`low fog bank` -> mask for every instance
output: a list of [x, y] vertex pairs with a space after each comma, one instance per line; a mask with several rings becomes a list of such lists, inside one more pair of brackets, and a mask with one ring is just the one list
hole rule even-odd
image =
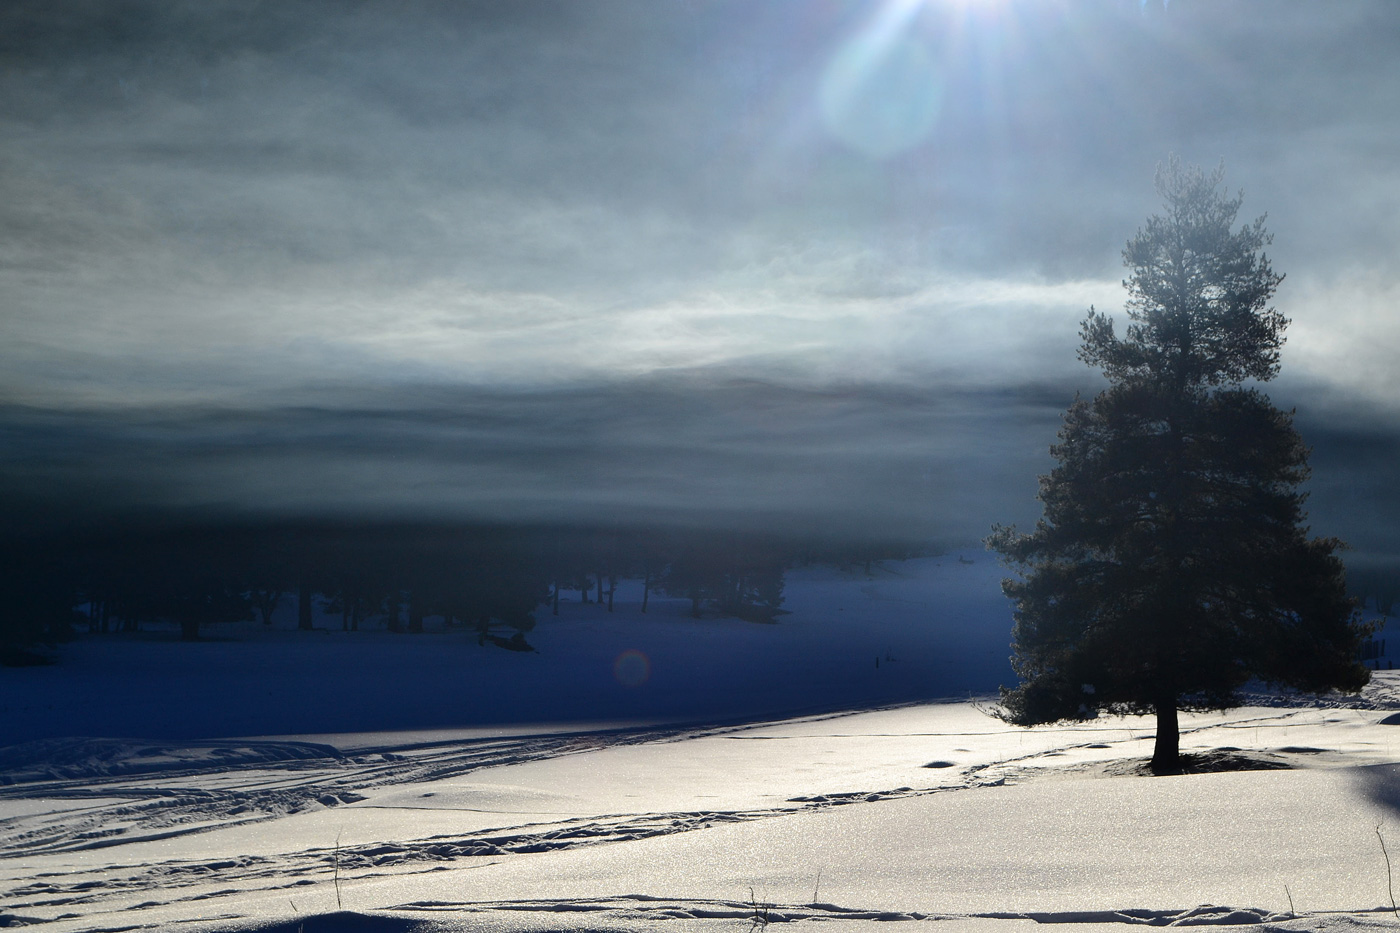
[[994, 521], [1033, 521], [1035, 476], [1049, 467], [1047, 447], [1074, 389], [1044, 385], [1001, 390], [879, 387], [803, 388], [740, 380], [682, 378], [515, 392], [444, 388], [398, 388], [254, 408], [180, 408], [58, 411], [12, 406], [0, 409], [5, 485], [39, 523], [124, 522], [161, 515], [202, 522], [304, 519], [579, 524], [621, 526], [655, 524], [734, 530], [816, 534], [861, 539], [976, 543]]
[[[1048, 452], [1068, 403], [1099, 388], [1095, 380], [1000, 387], [859, 384], [815, 387], [694, 373], [579, 386], [509, 390], [440, 386], [323, 389], [258, 405], [63, 409], [0, 405], [0, 477], [13, 533], [51, 534], [55, 529], [292, 521], [448, 522], [615, 527], [662, 526], [960, 546], [978, 543], [993, 522], [1031, 524], [1039, 514], [1035, 478], [1053, 466]], [[1309, 511], [1315, 533], [1343, 537], [1358, 565], [1400, 561], [1393, 530], [1400, 522], [1400, 495], [1392, 479], [1400, 448], [1400, 426], [1390, 414], [1297, 383], [1270, 387], [1278, 405], [1297, 408], [1297, 424], [1313, 450]]]

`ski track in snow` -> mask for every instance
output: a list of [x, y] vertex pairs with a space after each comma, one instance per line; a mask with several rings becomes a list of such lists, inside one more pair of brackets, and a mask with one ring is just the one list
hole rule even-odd
[[[122, 862], [123, 846], [281, 818], [316, 808], [357, 806], [373, 789], [460, 777], [476, 770], [635, 744], [679, 742], [706, 737], [781, 742], [785, 736], [745, 734], [766, 724], [697, 728], [637, 728], [598, 733], [561, 733], [363, 749], [347, 755], [326, 744], [266, 740], [177, 743], [136, 743], [105, 739], [45, 740], [0, 750], [0, 800], [50, 801], [49, 808], [0, 820], [0, 862], [40, 855], [108, 848], [112, 856], [95, 869], [42, 872], [12, 884], [0, 921], [12, 923], [102, 913], [102, 901], [118, 893], [145, 899], [124, 908], [136, 926], [142, 909], [239, 893], [291, 890], [324, 883], [333, 874], [358, 881], [389, 874], [437, 870], [562, 849], [634, 840], [812, 810], [1019, 782], [1076, 771], [1076, 765], [1051, 766], [1056, 758], [1093, 749], [1110, 760], [1142, 736], [1111, 737], [1116, 730], [1091, 723], [1062, 730], [1065, 741], [1014, 757], [957, 768], [938, 760], [926, 766], [943, 779], [920, 787], [873, 788], [792, 796], [777, 806], [752, 809], [611, 814], [504, 825], [484, 832], [306, 849], [270, 855]], [[806, 919], [919, 920], [938, 918], [915, 912], [872, 912], [823, 903], [784, 906], [634, 897], [559, 902], [413, 903], [388, 909], [407, 912], [494, 911], [607, 915], [618, 921], [727, 918], [765, 923]], [[983, 914], [978, 917], [1058, 922], [1166, 925], [1261, 923], [1287, 919], [1263, 910], [1214, 908], [1204, 913], [1136, 911], [1065, 915]], [[1278, 708], [1182, 731], [1287, 728], [1298, 706]], [[1400, 699], [1387, 681], [1376, 683], [1365, 698], [1351, 698], [1348, 706], [1373, 709], [1400, 708]], [[1287, 748], [1276, 759], [1321, 754], [1321, 749]], [[806, 724], [843, 719], [839, 714], [793, 721]], [[824, 737], [842, 736], [838, 727]]]
[[[756, 930], [773, 923], [819, 920], [871, 921], [1018, 920], [1044, 924], [1115, 924], [1157, 926], [1199, 926], [1255, 924], [1283, 925], [1298, 918], [1267, 909], [1201, 905], [1183, 910], [1159, 910], [1136, 908], [1091, 911], [1025, 912], [996, 911], [965, 914], [947, 914], [892, 910], [874, 911], [820, 902], [804, 904], [771, 904], [756, 897], [750, 901], [665, 898], [636, 894], [626, 896], [547, 901], [537, 900], [464, 903], [441, 901], [412, 902], [391, 907], [392, 911], [430, 915], [436, 913], [467, 914], [506, 911], [545, 914], [604, 914], [607, 921], [726, 920], [747, 922]], [[1346, 917], [1389, 914], [1388, 908], [1348, 913]], [[595, 923], [575, 929], [596, 929], [603, 925]]]
[[[1143, 759], [1151, 740], [1143, 725], [1108, 719], [1028, 733], [1024, 751], [1005, 738], [1009, 728], [988, 718], [982, 732], [973, 713], [965, 731], [879, 731], [854, 711], [755, 723], [578, 729], [429, 741], [357, 736], [345, 746], [288, 738], [159, 741], [107, 738], [42, 739], [0, 748], [0, 927], [56, 922], [66, 930], [169, 929], [160, 907], [207, 921], [179, 928], [313, 932], [319, 930], [409, 931], [488, 930], [510, 931], [651, 929], [760, 931], [772, 922], [825, 921], [834, 932], [875, 922], [958, 919], [969, 929], [1006, 929], [1000, 922], [1165, 926], [1252, 924], [1258, 929], [1296, 930], [1396, 928], [1395, 919], [1364, 904], [1352, 913], [1295, 918], [1262, 908], [1216, 906], [1055, 912], [942, 914], [834, 903], [814, 888], [810, 904], [768, 903], [761, 890], [746, 901], [635, 894], [541, 900], [414, 900], [363, 913], [304, 915], [284, 922], [241, 913], [240, 898], [274, 895], [285, 903], [333, 885], [489, 866], [542, 853], [640, 840], [833, 808], [1036, 781], [1120, 774]], [[413, 806], [411, 794], [384, 789], [448, 781], [480, 771], [625, 748], [717, 740], [745, 743], [759, 756], [810, 768], [789, 780], [797, 792], [743, 795], [713, 809], [644, 805], [626, 812], [625, 794], [594, 810], [582, 805], [551, 818], [552, 806], [492, 807]], [[1247, 746], [1248, 767], [1333, 767], [1355, 765], [1338, 750], [1294, 744], [1288, 736], [1293, 728], [1357, 721], [1365, 711], [1400, 710], [1400, 678], [1383, 673], [1358, 697], [1318, 698], [1256, 691], [1240, 698], [1249, 709], [1196, 726], [1183, 721], [1183, 748], [1192, 734], [1225, 753]], [[328, 811], [473, 813], [470, 831], [444, 833], [429, 820], [396, 822], [369, 841], [300, 847], [278, 821]], [[813, 741], [862, 742], [883, 738], [926, 742], [938, 758], [883, 784], [878, 771], [825, 771], [808, 759]], [[858, 591], [871, 606], [867, 626], [895, 609], [915, 617], [930, 603], [896, 588], [862, 583]], [[817, 620], [851, 588], [845, 577], [813, 573], [806, 614]], [[251, 855], [217, 837], [195, 858], [201, 834], [247, 828], [284, 840]], [[956, 583], [969, 570], [961, 559], [945, 568], [926, 560], [918, 572]], [[727, 637], [752, 638], [756, 630], [739, 627]], [[1376, 760], [1392, 760], [1384, 744], [1374, 749]], [[994, 585], [996, 573], [979, 565], [975, 570]]]
[[287, 879], [339, 868], [363, 878], [377, 870], [510, 854], [526, 854], [644, 838], [791, 813], [803, 808], [828, 807], [948, 789], [944, 786], [917, 791], [910, 787], [795, 797], [791, 806], [739, 811], [701, 811], [611, 815], [509, 826], [487, 833], [306, 850], [280, 856], [247, 856], [210, 861], [116, 864], [121, 846], [275, 819], [313, 808], [353, 804], [366, 799], [359, 790], [456, 778], [477, 770], [624, 745], [726, 735], [749, 727], [729, 726], [702, 730], [627, 730], [605, 734], [568, 734], [366, 750], [346, 756], [329, 746], [293, 742], [137, 743], [92, 739], [35, 742], [3, 750], [6, 786], [0, 787], [0, 798], [98, 802], [93, 804], [0, 820], [0, 859], [102, 848], [114, 849], [114, 863], [103, 866], [101, 879], [82, 878], [69, 871], [38, 876], [12, 890], [8, 903], [12, 909], [69, 907], [97, 902], [113, 890], [163, 892], [194, 884], [217, 884], [224, 875], [238, 891], [295, 887], [313, 882]]

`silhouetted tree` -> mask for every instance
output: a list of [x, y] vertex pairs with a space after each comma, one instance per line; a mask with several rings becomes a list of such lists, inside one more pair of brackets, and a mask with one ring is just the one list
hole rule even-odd
[[271, 626], [275, 612], [285, 596], [294, 589], [293, 552], [284, 530], [273, 527], [247, 527], [229, 535], [235, 539], [230, 548], [237, 575], [246, 583], [249, 602], [264, 626]]
[[1393, 614], [1397, 601], [1400, 601], [1400, 566], [1371, 565], [1363, 568], [1359, 571], [1353, 566], [1349, 575], [1349, 581], [1355, 594], [1360, 600], [1373, 602], [1377, 612], [1387, 616]]
[[[140, 619], [178, 624], [182, 639], [197, 640], [203, 624], [241, 622], [253, 616], [241, 553], [242, 543], [239, 536], [198, 527], [118, 536], [97, 546], [97, 552], [121, 557], [121, 572], [114, 589], [107, 590], [127, 627], [133, 629]], [[74, 541], [73, 547], [86, 548], [94, 545]]]
[[304, 577], [298, 585], [298, 629], [308, 631], [313, 629], [313, 607], [314, 591], [310, 580]]
[[695, 534], [679, 545], [663, 576], [656, 582], [657, 588], [670, 595], [688, 598], [691, 602], [691, 616], [699, 619], [705, 606], [712, 606], [724, 614], [761, 622], [768, 622], [781, 612], [786, 556], [782, 549], [771, 543], [753, 540], [744, 540], [734, 536]]
[[643, 588], [640, 611], [645, 614], [648, 608], [652, 590], [663, 577], [670, 559], [671, 546], [666, 536], [657, 531], [640, 532], [632, 543], [629, 564], [633, 573], [640, 575], [643, 582]]
[[79, 618], [74, 609], [81, 590], [76, 569], [65, 550], [48, 542], [18, 540], [0, 542], [0, 666], [34, 663], [43, 659], [29, 650], [35, 643], [57, 641], [69, 636], [72, 624]]
[[1302, 523], [1307, 452], [1288, 415], [1243, 382], [1276, 376], [1286, 319], [1269, 305], [1279, 281], [1262, 249], [1270, 240], [1261, 220], [1235, 229], [1240, 200], [1221, 191], [1223, 169], [1208, 174], [1172, 159], [1155, 179], [1166, 213], [1152, 217], [1125, 247], [1128, 327], [1120, 339], [1108, 317], [1091, 309], [1082, 329], [1081, 360], [1102, 369], [1111, 386], [1091, 401], [1075, 400], [1052, 452], [1058, 465], [1040, 481], [1044, 515], [1030, 535], [998, 526], [987, 543], [1020, 572], [1003, 587], [1015, 604], [1012, 663], [1022, 683], [1001, 695], [1004, 718], [1023, 725], [1092, 717], [1098, 711], [1156, 714], [1157, 730], [1152, 766], [1156, 774], [1180, 772], [1178, 710], [1223, 709], [1237, 704], [1236, 690], [1251, 678], [1311, 691], [1360, 689], [1368, 675], [1355, 656], [1366, 629], [1358, 623], [1335, 538], [1310, 539]]
[[257, 612], [264, 626], [270, 626], [272, 622], [272, 617], [284, 594], [282, 590], [275, 585], [254, 587], [249, 592], [249, 599], [252, 606]]

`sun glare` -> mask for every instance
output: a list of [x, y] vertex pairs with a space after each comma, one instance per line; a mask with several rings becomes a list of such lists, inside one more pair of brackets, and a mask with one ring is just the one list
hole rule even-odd
[[942, 81], [938, 65], [927, 46], [911, 34], [910, 25], [927, 0], [891, 0], [880, 7], [867, 26], [846, 41], [829, 62], [819, 90], [820, 113], [826, 130], [849, 147], [874, 158], [888, 158], [913, 148], [926, 138], [937, 120], [942, 101]]
[[931, 137], [939, 121], [948, 84], [949, 50], [956, 50], [974, 28], [993, 29], [996, 23], [982, 21], [1004, 6], [1004, 0], [888, 0], [873, 7], [869, 20], [837, 49], [827, 66], [820, 85], [818, 99], [823, 127], [848, 147], [873, 158], [886, 159], [914, 149]]

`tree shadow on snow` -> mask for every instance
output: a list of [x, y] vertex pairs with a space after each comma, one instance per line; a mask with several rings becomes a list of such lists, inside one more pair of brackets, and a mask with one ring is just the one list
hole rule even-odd
[[[1224, 747], [1203, 752], [1181, 754], [1182, 774], [1202, 774], [1243, 771], [1292, 770], [1295, 766], [1285, 755], [1259, 751], [1246, 751], [1232, 747]], [[1153, 776], [1150, 758], [1135, 758], [1108, 763], [1103, 770], [1105, 774], [1115, 776]], [[1311, 753], [1313, 749], [1290, 748], [1279, 751], [1298, 754]]]
[[1383, 764], [1360, 767], [1354, 770], [1359, 790], [1372, 803], [1394, 813], [1400, 813], [1400, 764]]

